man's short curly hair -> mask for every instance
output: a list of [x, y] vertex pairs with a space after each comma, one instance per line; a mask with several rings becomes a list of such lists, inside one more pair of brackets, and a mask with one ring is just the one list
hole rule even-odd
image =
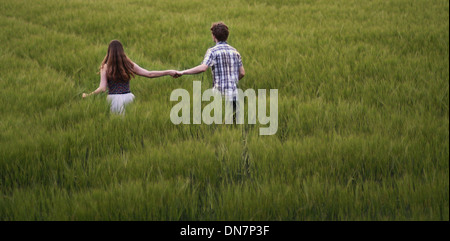
[[215, 22], [217, 23], [213, 23], [211, 27], [211, 31], [212, 33], [218, 41], [225, 41], [228, 39], [229, 31], [227, 25], [222, 22]]

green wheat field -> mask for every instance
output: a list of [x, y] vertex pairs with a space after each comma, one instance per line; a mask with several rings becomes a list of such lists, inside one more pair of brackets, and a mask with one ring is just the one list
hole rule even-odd
[[[449, 1], [445, 0], [269, 0], [265, 1], [141, 0], [86, 1], [82, 0], [0, 0], [0, 220], [307, 220], [449, 220]], [[121, 40], [130, 59], [148, 70], [185, 69], [200, 64], [208, 48], [214, 46], [209, 28], [216, 21], [224, 21], [230, 28], [229, 43], [241, 53], [247, 76], [240, 81], [240, 89], [278, 89], [279, 124], [277, 134], [270, 136], [259, 136], [260, 123], [253, 125], [174, 125], [170, 120], [170, 110], [177, 102], [170, 102], [170, 93], [180, 87], [192, 93], [193, 80], [202, 80], [202, 92], [212, 86], [211, 71], [174, 79], [169, 76], [153, 79], [137, 77], [131, 81], [131, 90], [137, 98], [127, 108], [125, 117], [111, 115], [105, 93], [83, 100], [80, 94], [95, 90], [99, 83], [98, 69], [111, 39]]]

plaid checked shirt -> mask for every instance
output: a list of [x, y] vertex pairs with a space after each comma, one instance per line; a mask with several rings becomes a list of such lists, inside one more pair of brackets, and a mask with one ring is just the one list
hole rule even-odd
[[237, 94], [237, 86], [239, 79], [239, 68], [243, 66], [240, 54], [236, 49], [229, 45], [225, 42], [219, 42], [213, 47], [208, 49], [202, 63], [212, 68], [213, 82], [213, 89], [219, 90], [221, 94], [226, 97], [227, 100], [234, 100]]

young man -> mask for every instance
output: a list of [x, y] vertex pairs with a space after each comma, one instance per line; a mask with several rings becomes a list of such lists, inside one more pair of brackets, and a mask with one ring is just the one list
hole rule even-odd
[[213, 90], [219, 91], [223, 97], [225, 97], [226, 102], [233, 105], [233, 112], [238, 112], [237, 91], [237, 87], [238, 81], [244, 77], [245, 71], [242, 63], [241, 56], [238, 51], [227, 43], [229, 32], [228, 27], [222, 22], [212, 23], [211, 31], [213, 40], [217, 44], [213, 47], [208, 49], [204, 58], [201, 64], [193, 68], [186, 70], [177, 72], [176, 78], [182, 75], [198, 74], [206, 71], [210, 66], [212, 70], [213, 82]]

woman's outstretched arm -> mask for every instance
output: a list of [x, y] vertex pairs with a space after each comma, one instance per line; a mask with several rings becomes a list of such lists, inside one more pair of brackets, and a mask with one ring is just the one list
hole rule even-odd
[[134, 67], [133, 70], [135, 74], [145, 77], [150, 78], [155, 78], [167, 75], [173, 76], [176, 75], [176, 71], [174, 70], [155, 71], [149, 71], [141, 67], [134, 63]]
[[85, 98], [93, 94], [97, 94], [101, 92], [105, 92], [107, 89], [107, 83], [106, 70], [106, 66], [104, 66], [101, 70], [101, 74], [100, 72], [101, 77], [99, 87], [94, 91], [88, 94], [84, 93], [82, 95], [83, 98]]

